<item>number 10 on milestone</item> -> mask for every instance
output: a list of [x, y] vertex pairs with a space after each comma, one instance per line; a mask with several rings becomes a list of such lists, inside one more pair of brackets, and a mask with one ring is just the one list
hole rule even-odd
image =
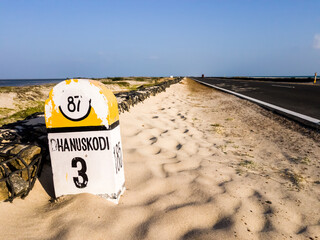
[[116, 99], [112, 92], [99, 82], [91, 80], [84, 80], [71, 79], [62, 82], [56, 85], [50, 93], [45, 105], [45, 117], [48, 134], [48, 140], [52, 167], [54, 186], [56, 197], [67, 194], [86, 193], [90, 193], [100, 195], [112, 201], [117, 203], [121, 194], [123, 193], [125, 180], [124, 176], [123, 159], [120, 132], [118, 107]]

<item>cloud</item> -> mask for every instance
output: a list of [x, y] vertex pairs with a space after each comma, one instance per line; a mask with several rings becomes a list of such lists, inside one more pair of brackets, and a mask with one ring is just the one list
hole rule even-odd
[[316, 49], [320, 49], [320, 34], [316, 34], [314, 37], [314, 42], [313, 47]]

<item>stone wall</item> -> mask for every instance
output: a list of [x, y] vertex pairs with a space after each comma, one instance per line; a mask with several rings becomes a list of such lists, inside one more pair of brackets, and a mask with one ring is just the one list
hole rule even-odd
[[31, 189], [35, 181], [41, 159], [41, 148], [35, 144], [29, 143], [24, 143], [20, 141], [20, 137], [15, 131], [2, 129], [0, 132], [1, 137], [0, 144], [0, 201], [7, 200], [12, 200], [16, 197], [20, 196], [25, 197]]
[[[48, 148], [46, 127], [45, 126], [44, 113], [36, 113], [31, 115], [24, 120], [2, 126], [0, 129], [0, 201], [11, 201], [17, 197], [25, 197], [33, 187], [33, 186], [38, 175], [41, 174], [41, 167], [44, 162], [50, 163], [50, 157]], [[120, 115], [122, 112], [129, 111], [130, 107], [135, 105], [149, 97], [166, 90], [166, 88], [173, 84], [180, 82], [182, 78], [177, 78], [161, 83], [151, 87], [141, 88], [135, 91], [119, 93], [115, 94], [118, 102], [119, 111]]]
[[120, 93], [115, 94], [116, 97], [118, 102], [119, 111], [120, 113], [122, 112], [129, 111], [130, 107], [135, 105], [140, 102], [144, 101], [147, 97], [154, 96], [158, 93], [165, 91], [166, 88], [173, 84], [180, 82], [183, 78], [174, 78], [176, 79], [169, 80], [156, 85], [151, 87], [143, 88], [143, 87], [135, 91], [126, 92]]

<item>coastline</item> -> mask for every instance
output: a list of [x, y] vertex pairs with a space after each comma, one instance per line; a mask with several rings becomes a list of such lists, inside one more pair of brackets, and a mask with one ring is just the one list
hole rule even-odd
[[[28, 116], [37, 112], [44, 112], [44, 103], [48, 96], [50, 91], [56, 84], [51, 83], [49, 84], [40, 85], [24, 86], [14, 86], [0, 87], [0, 126], [7, 124], [12, 123], [19, 120], [22, 120]], [[127, 78], [109, 78], [93, 79], [103, 83], [111, 90], [115, 93], [129, 92], [147, 86], [153, 86], [172, 79], [166, 78], [135, 77], [129, 77]]]
[[302, 239], [319, 237], [320, 227], [319, 223], [320, 205], [318, 200], [320, 191], [319, 164], [318, 158], [320, 154], [319, 135], [306, 132], [302, 127], [248, 102], [206, 87], [189, 80], [184, 80], [154, 97], [149, 98], [120, 115], [120, 123], [124, 155], [124, 164], [127, 190], [120, 199], [119, 205], [114, 205], [97, 196], [86, 194], [64, 196], [55, 201], [51, 200], [52, 183], [49, 182], [50, 166], [45, 164], [41, 178], [37, 180], [34, 188], [24, 200], [17, 199], [12, 203], [0, 203], [0, 214], [6, 217], [0, 227], [4, 239], [97, 239], [101, 238], [128, 239], [219, 239], [223, 238], [248, 239], [267, 238]]

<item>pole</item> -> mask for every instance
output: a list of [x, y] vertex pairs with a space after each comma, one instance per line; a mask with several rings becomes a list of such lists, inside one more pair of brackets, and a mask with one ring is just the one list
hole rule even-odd
[[315, 74], [314, 80], [314, 84], [316, 84], [317, 76], [317, 71]]

